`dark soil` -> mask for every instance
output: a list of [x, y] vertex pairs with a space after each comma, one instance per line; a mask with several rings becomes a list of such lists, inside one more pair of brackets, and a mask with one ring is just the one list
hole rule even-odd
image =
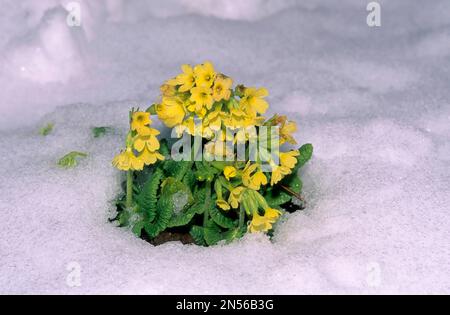
[[150, 239], [147, 234], [142, 235], [142, 238], [146, 241], [155, 246], [160, 245], [167, 242], [175, 241], [179, 241], [183, 244], [191, 244], [195, 243], [191, 235], [187, 232], [177, 232], [165, 231], [160, 233], [156, 238]]

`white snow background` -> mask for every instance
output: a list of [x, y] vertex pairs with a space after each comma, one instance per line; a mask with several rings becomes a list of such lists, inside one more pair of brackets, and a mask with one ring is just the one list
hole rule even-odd
[[[81, 1], [81, 27], [68, 27], [64, 0], [27, 1], [1, 0], [0, 4], [0, 293], [66, 293], [210, 294], [381, 293], [450, 293], [450, 1], [381, 1], [381, 27], [367, 27], [367, 1], [275, 1], [261, 0]], [[210, 59], [218, 70], [247, 85], [268, 87], [271, 113], [285, 114], [299, 123], [296, 136], [300, 143], [313, 143], [315, 150], [313, 159], [302, 171], [307, 209], [283, 217], [272, 242], [262, 235], [250, 235], [231, 245], [207, 248], [171, 242], [155, 247], [108, 222], [122, 174], [111, 166], [111, 160], [122, 146], [130, 106], [146, 107], [157, 99], [162, 81], [178, 73], [181, 63], [199, 63]], [[56, 160], [74, 149], [90, 153], [75, 169], [65, 170], [56, 167]], [[112, 125], [116, 132], [94, 140], [90, 127]], [[43, 138], [37, 131], [48, 122], [56, 123], [53, 133]], [[79, 286], [72, 286], [73, 266], [80, 266]]]

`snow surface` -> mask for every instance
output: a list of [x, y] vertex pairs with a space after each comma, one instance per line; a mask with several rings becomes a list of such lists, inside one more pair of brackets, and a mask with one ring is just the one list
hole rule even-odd
[[[268, 293], [450, 293], [450, 5], [450, 1], [381, 1], [381, 27], [369, 28], [366, 23], [366, 1], [275, 1], [254, 0], [240, 1], [188, 0], [154, 1], [81, 1], [82, 27], [69, 28], [66, 23], [65, 1], [1, 1], [0, 23], [0, 165], [0, 293], [170, 293], [181, 294]], [[314, 143], [314, 158], [302, 171], [307, 209], [284, 217], [272, 242], [262, 235], [251, 235], [231, 245], [206, 248], [170, 243], [154, 247], [108, 222], [113, 199], [119, 191], [121, 174], [110, 166], [112, 157], [122, 146], [128, 109], [132, 106], [145, 106], [156, 100], [161, 81], [177, 73], [181, 63], [198, 63], [211, 59], [217, 68], [244, 84], [268, 87], [272, 112], [285, 113], [299, 122], [298, 141]], [[58, 158], [75, 149], [90, 154], [73, 170], [61, 170], [55, 165]], [[89, 128], [104, 125], [115, 126], [114, 132], [94, 140]], [[38, 129], [51, 121], [56, 126], [48, 137], [39, 136]], [[72, 286], [73, 266], [80, 266], [80, 286]]]

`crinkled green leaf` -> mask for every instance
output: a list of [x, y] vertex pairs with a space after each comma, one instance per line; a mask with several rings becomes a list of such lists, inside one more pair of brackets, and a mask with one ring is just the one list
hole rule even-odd
[[140, 221], [138, 222], [133, 226], [132, 231], [137, 237], [140, 237], [142, 232], [142, 230], [144, 226], [144, 221]]
[[216, 207], [214, 206], [209, 209], [209, 213], [214, 222], [218, 225], [224, 228], [232, 228], [236, 226], [237, 221], [233, 220], [222, 213], [223, 212]]
[[204, 232], [203, 227], [197, 226], [195, 225], [191, 227], [190, 232], [189, 232], [192, 237], [194, 240], [195, 244], [202, 246], [206, 246], [206, 243], [204, 237]]
[[158, 201], [156, 207], [156, 215], [154, 220], [152, 223], [146, 222], [144, 227], [149, 236], [153, 238], [163, 231], [168, 227], [172, 217], [174, 215], [182, 214], [186, 207], [187, 207], [193, 203], [193, 198], [189, 188], [186, 185], [172, 177], [169, 177], [162, 183], [163, 187]]
[[224, 239], [224, 237], [221, 232], [219, 226], [212, 221], [209, 221], [207, 225], [203, 230], [204, 234], [204, 238], [207, 244], [211, 246], [216, 244], [220, 241]]
[[181, 181], [186, 173], [186, 172], [192, 168], [193, 162], [191, 161], [180, 161], [168, 160], [164, 162], [164, 169], [168, 177], [173, 177], [178, 180]]
[[216, 224], [214, 222], [210, 221], [204, 229], [203, 228], [204, 237], [206, 244], [210, 246], [215, 245], [221, 241], [225, 240], [228, 243], [236, 239], [241, 237], [245, 234], [247, 229], [245, 226], [240, 228], [235, 227], [224, 232], [221, 231], [220, 227]]
[[156, 168], [153, 174], [151, 174], [147, 181], [144, 185], [139, 195], [137, 196], [136, 201], [138, 205], [140, 210], [145, 214], [148, 222], [152, 222], [156, 216], [157, 208], [156, 208], [158, 200], [158, 193], [161, 181], [163, 177], [163, 172], [160, 168]]

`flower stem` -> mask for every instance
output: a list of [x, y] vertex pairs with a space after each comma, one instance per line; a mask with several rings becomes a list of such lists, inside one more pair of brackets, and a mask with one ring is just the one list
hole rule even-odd
[[126, 208], [129, 209], [131, 208], [132, 204], [133, 185], [133, 172], [132, 170], [128, 170], [127, 173], [126, 192]]
[[205, 199], [204, 208], [205, 206], [203, 221], [203, 227], [207, 227], [206, 226], [208, 222], [209, 215], [209, 211], [211, 195], [211, 183], [210, 181], [206, 181], [206, 185], [205, 190], [206, 188], [205, 195]]
[[304, 198], [299, 194], [294, 191], [288, 187], [283, 185], [281, 185], [279, 186], [289, 194], [294, 197], [303, 202], [305, 202]]

